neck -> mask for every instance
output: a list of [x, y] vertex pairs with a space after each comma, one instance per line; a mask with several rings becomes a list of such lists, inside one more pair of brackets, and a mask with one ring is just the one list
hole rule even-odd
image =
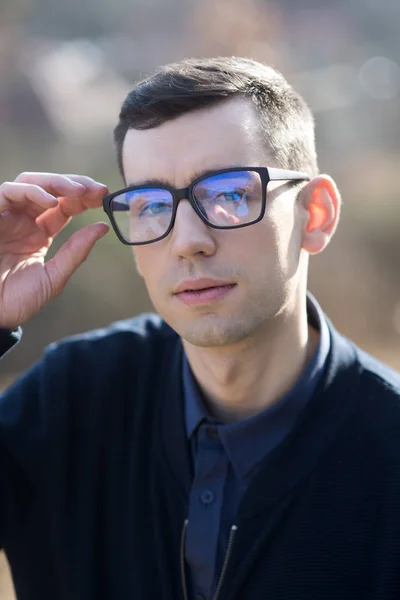
[[209, 413], [224, 423], [242, 421], [261, 412], [275, 403], [293, 387], [316, 349], [320, 334], [307, 323], [306, 301], [299, 311], [285, 312], [258, 330], [254, 337], [243, 340], [233, 346], [204, 348], [192, 345], [184, 341], [184, 348], [194, 375], [203, 392]]

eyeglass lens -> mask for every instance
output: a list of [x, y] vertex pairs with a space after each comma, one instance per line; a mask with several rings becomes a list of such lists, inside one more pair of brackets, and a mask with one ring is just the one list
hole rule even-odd
[[[220, 227], [234, 227], [253, 222], [260, 217], [262, 206], [262, 181], [258, 172], [247, 170], [226, 172], [210, 176], [201, 180], [193, 186], [192, 195], [199, 212], [208, 223]], [[152, 241], [163, 236], [169, 228], [173, 214], [174, 201], [172, 193], [168, 189], [149, 187], [144, 187], [137, 189], [131, 190], [114, 197], [111, 203], [111, 208], [114, 219], [124, 239], [131, 243], [140, 243]]]

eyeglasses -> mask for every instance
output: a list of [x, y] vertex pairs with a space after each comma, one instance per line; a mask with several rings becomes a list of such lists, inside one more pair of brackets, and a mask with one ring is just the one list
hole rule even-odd
[[103, 206], [120, 241], [128, 245], [142, 245], [156, 242], [166, 237], [173, 228], [179, 200], [187, 199], [200, 219], [207, 225], [216, 229], [233, 229], [249, 226], [261, 220], [265, 214], [267, 185], [271, 181], [308, 181], [311, 177], [306, 173], [275, 168], [259, 167], [238, 167], [210, 172], [196, 179], [186, 188], [176, 189], [169, 186], [151, 185], [131, 186], [104, 197]]

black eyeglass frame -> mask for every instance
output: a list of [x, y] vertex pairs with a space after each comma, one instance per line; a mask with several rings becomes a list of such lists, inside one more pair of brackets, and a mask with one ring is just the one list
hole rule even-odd
[[[215, 229], [236, 229], [249, 226], [261, 221], [265, 214], [266, 204], [266, 196], [267, 186], [270, 181], [310, 181], [311, 177], [307, 173], [297, 171], [265, 167], [233, 167], [209, 172], [197, 178], [184, 188], [177, 189], [167, 185], [160, 185], [156, 184], [144, 185], [130, 186], [110, 194], [103, 198], [103, 210], [107, 215], [119, 240], [126, 245], [134, 246], [145, 245], [159, 241], [167, 237], [173, 228], [175, 222], [176, 214], [179, 202], [183, 199], [187, 199], [196, 213], [206, 225]], [[206, 219], [193, 194], [193, 189], [198, 183], [211, 177], [230, 172], [239, 172], [241, 171], [250, 171], [257, 172], [260, 176], [262, 184], [262, 201], [260, 214], [255, 220], [237, 225], [224, 226], [212, 224]], [[173, 202], [171, 220], [170, 224], [165, 233], [161, 236], [153, 240], [141, 242], [131, 242], [125, 239], [121, 233], [113, 215], [111, 204], [114, 198], [120, 195], [143, 188], [148, 189], [160, 189], [168, 191], [172, 195]]]

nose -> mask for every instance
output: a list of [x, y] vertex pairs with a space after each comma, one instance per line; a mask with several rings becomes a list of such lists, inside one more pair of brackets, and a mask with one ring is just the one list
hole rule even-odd
[[172, 232], [172, 248], [173, 252], [177, 257], [190, 259], [197, 255], [210, 256], [214, 254], [216, 250], [216, 244], [213, 230], [202, 221], [190, 204], [188, 200], [182, 199], [179, 203], [177, 210], [174, 226]]

